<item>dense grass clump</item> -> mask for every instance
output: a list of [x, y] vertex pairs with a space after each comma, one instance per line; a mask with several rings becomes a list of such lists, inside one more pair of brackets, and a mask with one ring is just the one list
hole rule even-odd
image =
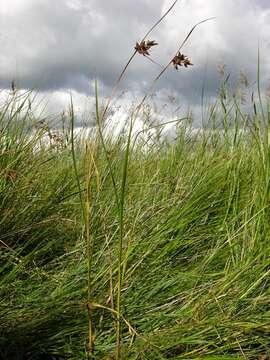
[[[120, 355], [125, 359], [268, 359], [270, 348], [270, 243], [269, 200], [270, 170], [269, 117], [259, 115], [253, 98], [255, 114], [243, 115], [235, 98], [233, 105], [234, 111], [228, 112], [223, 102], [213, 107], [206, 127], [197, 132], [185, 119], [180, 124], [175, 141], [166, 141], [158, 136], [147, 143], [144, 137], [135, 137], [127, 130], [118, 138], [108, 137], [100, 124], [98, 131], [93, 130], [88, 137], [80, 138], [67, 128], [55, 130], [32, 115], [28, 102], [30, 94], [20, 95], [16, 92], [1, 107], [0, 160], [0, 358], [5, 360], [18, 359], [84, 359], [90, 356], [88, 338], [90, 330], [91, 357], [97, 359], [114, 359], [117, 330], [121, 335]], [[117, 308], [118, 295], [122, 301]]]

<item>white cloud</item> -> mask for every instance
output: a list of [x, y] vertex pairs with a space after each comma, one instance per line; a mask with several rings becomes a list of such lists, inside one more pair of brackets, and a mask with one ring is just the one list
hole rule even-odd
[[[12, 16], [16, 15], [21, 11], [30, 6], [33, 2], [33, 0], [13, 0], [5, 1], [7, 0], [2, 0], [0, 6], [0, 14], [4, 16], [7, 15], [12, 15]], [[38, 1], [40, 0], [35, 0]]]
[[[250, 0], [251, 1], [243, 0], [210, 0], [206, 1], [202, 0], [183, 0], [178, 6], [178, 11], [173, 13], [166, 23], [167, 31], [163, 32], [168, 35], [169, 45], [176, 44], [180, 42], [195, 23], [210, 17], [215, 17], [215, 19], [200, 25], [193, 33], [186, 46], [184, 51], [189, 53], [196, 62], [196, 66], [200, 65], [204, 66], [205, 61], [212, 63], [220, 61], [227, 61], [229, 66], [237, 65], [241, 64], [245, 67], [255, 69], [258, 43], [260, 38], [262, 48], [265, 48], [265, 35], [269, 33], [270, 24], [266, 19], [270, 10], [270, 3], [268, 11], [257, 6], [258, 1]], [[171, 2], [167, 0], [165, 2], [166, 6]]]

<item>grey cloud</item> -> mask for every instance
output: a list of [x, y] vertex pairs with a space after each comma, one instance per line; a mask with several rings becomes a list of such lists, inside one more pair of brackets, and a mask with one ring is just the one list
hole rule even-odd
[[[93, 93], [91, 82], [96, 76], [101, 80], [105, 94], [109, 92], [122, 68], [132, 52], [134, 44], [161, 15], [164, 4], [163, 0], [119, 0], [55, 0], [25, 0], [25, 6], [5, 14], [0, 10], [0, 40], [1, 44], [0, 65], [0, 87], [8, 87], [13, 77], [18, 78], [19, 85], [24, 88], [36, 87], [43, 91], [72, 89], [85, 94]], [[161, 26], [153, 34], [153, 38], [160, 42], [161, 47], [153, 49], [153, 57], [163, 64], [167, 62], [194, 22], [213, 15], [218, 15], [214, 25], [206, 25], [195, 31], [185, 50], [194, 62], [194, 66], [186, 71], [182, 68], [178, 73], [171, 68], [157, 85], [155, 90], [170, 89], [194, 103], [199, 102], [205, 67], [207, 66], [207, 80], [209, 95], [216, 92], [218, 84], [217, 63], [222, 62], [228, 64], [229, 71], [236, 74], [243, 69], [251, 79], [256, 71], [256, 58], [257, 50], [254, 46], [255, 38], [266, 35], [268, 28], [267, 20], [269, 6], [267, 1], [251, 0], [250, 4], [256, 7], [258, 14], [258, 30], [256, 26], [256, 17], [251, 14], [252, 7], [245, 6], [246, 1], [241, 0], [235, 5], [234, 1], [220, 0], [218, 6], [216, 0], [208, 1], [195, 0], [187, 2], [179, 3]], [[133, 62], [122, 85], [122, 89], [145, 91], [160, 69], [142, 57]], [[269, 69], [267, 57], [263, 59], [264, 68]], [[2, 0], [8, 9], [8, 0]], [[166, 1], [166, 7], [171, 2]]]

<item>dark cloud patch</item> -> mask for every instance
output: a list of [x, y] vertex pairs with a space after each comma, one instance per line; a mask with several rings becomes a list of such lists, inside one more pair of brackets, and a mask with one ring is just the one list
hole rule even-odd
[[89, 80], [95, 76], [99, 77], [106, 86], [110, 87], [115, 81], [117, 75], [132, 52], [135, 41], [140, 38], [153, 19], [159, 19], [162, 1], [156, 1], [154, 8], [151, 3], [143, 0], [137, 1], [136, 6], [132, 6], [129, 1], [83, 1], [79, 2], [76, 8], [69, 6], [70, 2], [63, 0], [57, 0], [52, 8], [50, 1], [41, 1], [37, 0], [24, 8], [18, 13], [10, 13], [1, 16], [2, 41], [4, 50], [0, 59], [0, 78], [2, 86], [7, 86], [12, 78], [16, 76], [22, 87], [38, 87], [43, 90], [67, 88], [72, 87], [79, 91], [85, 92], [89, 90]]
[[255, 5], [262, 8], [266, 9], [270, 9], [270, 4], [269, 0], [253, 0], [254, 4]]
[[[93, 87], [91, 83], [95, 77], [99, 78], [104, 95], [108, 94], [121, 70], [132, 53], [135, 42], [141, 38], [149, 27], [159, 18], [172, 1], [158, 0], [114, 0], [58, 0], [53, 2], [46, 0], [26, 0], [18, 6], [12, 7], [12, 1], [1, 0], [0, 11], [0, 40], [1, 44], [0, 63], [0, 87], [8, 87], [12, 78], [16, 78], [21, 87], [26, 88], [34, 87], [46, 92], [55, 90], [66, 91], [73, 89], [80, 93], [93, 95]], [[256, 73], [257, 39], [262, 38], [262, 61], [263, 81], [270, 67], [267, 54], [268, 48], [264, 49], [269, 28], [270, 7], [268, 0], [240, 0], [236, 3], [232, 0], [211, 0], [207, 2], [200, 0], [183, 1], [179, 2], [167, 19], [150, 37], [160, 42], [160, 46], [153, 49], [153, 59], [165, 65], [174, 53], [190, 28], [195, 22], [211, 16], [216, 16], [216, 20], [197, 29], [183, 51], [192, 58], [194, 66], [187, 70], [182, 68], [177, 72], [171, 68], [154, 88], [158, 91], [169, 90], [178, 93], [192, 103], [199, 103], [204, 74], [207, 66], [207, 88], [210, 95], [215, 95], [219, 82], [217, 67], [218, 63], [226, 63], [231, 74], [238, 74], [242, 69], [252, 80]], [[147, 91], [153, 79], [161, 69], [143, 57], [138, 58], [131, 64], [121, 88], [131, 91]]]

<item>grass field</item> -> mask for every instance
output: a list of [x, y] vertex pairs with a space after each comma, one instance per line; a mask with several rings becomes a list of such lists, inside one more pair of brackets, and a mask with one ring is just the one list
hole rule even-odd
[[195, 133], [190, 119], [179, 122], [176, 141], [167, 141], [158, 135], [160, 127], [154, 128], [150, 142], [144, 137], [134, 137], [128, 129], [113, 139], [103, 133], [103, 125], [86, 138], [80, 138], [72, 129], [74, 115], [71, 108], [64, 129], [56, 131], [45, 122], [35, 118], [31, 112], [30, 93], [15, 92], [1, 105], [0, 162], [0, 358], [4, 360], [19, 359], [165, 359], [258, 359], [270, 360], [270, 210], [270, 192], [269, 105], [252, 97], [251, 103], [253, 112], [248, 115], [241, 109], [240, 99], [218, 94], [216, 103], [205, 115], [205, 127]]

